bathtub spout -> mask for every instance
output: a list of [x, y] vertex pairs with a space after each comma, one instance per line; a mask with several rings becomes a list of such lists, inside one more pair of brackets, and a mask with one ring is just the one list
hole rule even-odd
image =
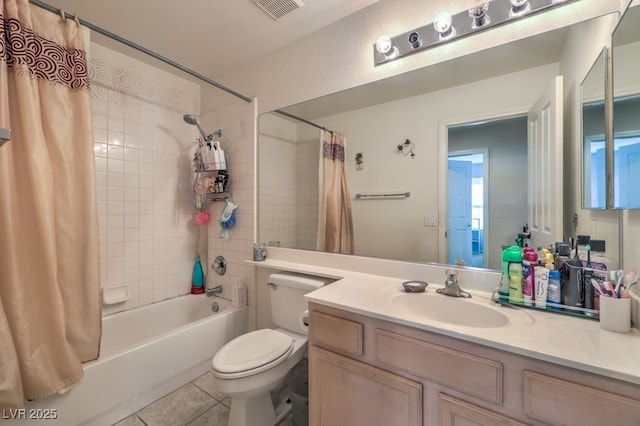
[[205, 292], [207, 297], [209, 297], [222, 293], [223, 289], [221, 285], [216, 286], [211, 288], [206, 288]]

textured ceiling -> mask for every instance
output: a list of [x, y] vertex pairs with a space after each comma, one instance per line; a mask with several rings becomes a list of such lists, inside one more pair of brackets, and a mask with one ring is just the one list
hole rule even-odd
[[275, 21], [249, 0], [45, 0], [48, 4], [72, 14], [77, 14], [82, 19], [151, 50], [214, 80], [220, 75], [245, 66], [298, 39], [378, 1], [374, 0], [304, 0], [305, 6], [294, 11]]

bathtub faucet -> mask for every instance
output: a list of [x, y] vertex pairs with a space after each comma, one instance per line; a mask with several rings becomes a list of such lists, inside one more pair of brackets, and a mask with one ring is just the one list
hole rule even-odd
[[210, 297], [223, 292], [223, 287], [220, 285], [210, 288], [206, 288], [205, 292], [207, 297]]

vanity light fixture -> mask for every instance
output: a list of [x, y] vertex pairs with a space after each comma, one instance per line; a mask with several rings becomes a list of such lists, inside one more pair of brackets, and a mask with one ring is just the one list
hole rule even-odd
[[478, 32], [524, 18], [537, 13], [580, 0], [490, 0], [478, 6], [453, 15], [443, 11], [437, 15], [432, 23], [423, 26], [393, 37], [383, 36], [378, 39], [374, 46], [374, 64], [377, 66], [420, 51], [440, 45], [446, 42], [454, 41]]

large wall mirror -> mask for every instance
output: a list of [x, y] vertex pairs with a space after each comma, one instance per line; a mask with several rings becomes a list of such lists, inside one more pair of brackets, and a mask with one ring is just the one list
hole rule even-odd
[[616, 209], [640, 209], [640, 192], [637, 187], [640, 165], [640, 14], [640, 5], [627, 9], [613, 34], [612, 43], [614, 109], [613, 118], [614, 141], [613, 146], [613, 175], [614, 179], [613, 192], [613, 204]]
[[605, 102], [607, 67], [607, 52], [606, 47], [597, 58], [581, 85], [582, 117], [582, 177], [583, 181], [582, 192], [582, 207], [586, 209], [607, 209], [607, 152], [605, 118]]
[[[526, 114], [560, 73], [560, 62], [571, 27], [565, 27], [335, 94], [282, 109], [287, 113], [343, 134], [347, 140], [345, 165], [352, 207], [355, 235], [354, 254], [419, 262], [441, 262], [446, 249], [440, 241], [448, 228], [448, 218], [442, 215], [442, 206], [447, 204], [447, 152], [468, 156], [472, 193], [468, 202], [472, 216], [470, 222], [472, 253], [482, 253], [482, 267], [499, 270], [502, 247], [516, 244], [527, 224], [527, 171], [541, 163], [526, 156]], [[295, 249], [315, 250], [317, 233], [319, 129], [274, 111], [260, 116], [258, 150], [258, 236], [260, 241]], [[499, 144], [478, 146], [475, 142], [487, 138], [485, 130], [497, 124], [503, 124]], [[539, 177], [546, 187], [563, 187], [563, 173], [560, 167]], [[357, 193], [372, 194], [398, 193], [410, 196], [364, 200], [356, 198]], [[478, 154], [484, 154], [484, 162], [480, 164]], [[408, 141], [407, 149], [397, 149]], [[484, 172], [482, 182], [477, 173]], [[485, 187], [481, 195], [474, 193]]]

